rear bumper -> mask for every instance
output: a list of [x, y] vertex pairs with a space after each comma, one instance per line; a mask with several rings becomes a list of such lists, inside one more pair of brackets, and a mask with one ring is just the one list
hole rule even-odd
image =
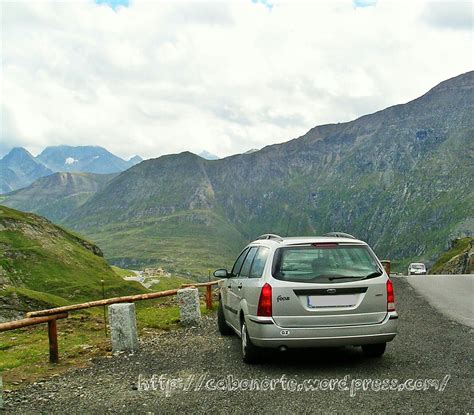
[[246, 316], [247, 329], [252, 343], [259, 347], [276, 348], [283, 346], [290, 348], [321, 347], [327, 347], [353, 345], [359, 345], [389, 342], [396, 336], [398, 325], [398, 316], [396, 312], [390, 312], [382, 322], [377, 324], [352, 326], [328, 327], [283, 328], [274, 323], [272, 318], [262, 318], [251, 316]]

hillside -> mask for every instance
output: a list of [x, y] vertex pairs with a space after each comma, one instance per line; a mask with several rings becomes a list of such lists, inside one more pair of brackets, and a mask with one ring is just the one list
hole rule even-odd
[[61, 305], [88, 300], [102, 298], [101, 281], [103, 278], [107, 297], [144, 292], [138, 284], [126, 282], [111, 269], [104, 259], [98, 247], [36, 215], [23, 213], [0, 205], [0, 319], [11, 319], [30, 309], [41, 306]]
[[202, 164], [207, 161], [189, 152], [179, 156], [164, 156], [159, 163], [146, 161], [115, 178], [100, 192], [93, 197], [97, 210], [90, 212], [88, 202], [71, 217], [77, 218], [70, 222], [66, 221], [70, 226], [82, 219], [82, 209], [88, 223], [86, 226], [78, 225], [76, 229], [90, 233], [89, 237], [99, 244], [107, 247], [108, 251], [107, 258], [111, 263], [126, 267], [135, 267], [159, 263], [168, 271], [180, 273], [207, 274], [207, 268], [223, 261], [230, 262], [234, 254], [245, 241], [239, 231], [225, 216], [225, 212], [215, 208], [213, 189]]
[[316, 127], [300, 138], [281, 144], [266, 147], [256, 152], [210, 161], [189, 153], [161, 157], [143, 162], [118, 176], [64, 222], [99, 242], [112, 262], [120, 264], [143, 264], [157, 262], [177, 268], [185, 268], [192, 258], [209, 267], [229, 264], [230, 259], [245, 242], [261, 233], [268, 232], [296, 235], [319, 234], [332, 230], [342, 230], [354, 234], [370, 243], [380, 256], [388, 257], [402, 264], [415, 259], [429, 262], [446, 247], [452, 237], [473, 234], [474, 200], [473, 150], [474, 120], [474, 71], [441, 83], [421, 97], [406, 104], [394, 106], [350, 122]]
[[470, 237], [465, 238], [460, 238], [453, 240], [449, 249], [440, 256], [429, 271], [430, 274], [474, 274], [474, 238]]
[[55, 223], [59, 223], [66, 218], [77, 208], [83, 204], [98, 191], [102, 189], [116, 174], [111, 174], [69, 173], [55, 173], [37, 180], [27, 187], [13, 192], [6, 195], [0, 196], [0, 203], [10, 207], [24, 211], [36, 213], [44, 216]]

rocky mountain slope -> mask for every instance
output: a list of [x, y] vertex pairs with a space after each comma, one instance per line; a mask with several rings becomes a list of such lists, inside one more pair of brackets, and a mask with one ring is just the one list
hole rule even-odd
[[0, 193], [6, 193], [11, 191], [28, 185], [39, 178], [52, 174], [53, 172], [35, 159], [28, 151], [22, 148], [14, 148], [4, 157], [0, 161]]
[[466, 237], [464, 238], [458, 238], [452, 241], [449, 249], [441, 255], [429, 271], [430, 274], [474, 274], [474, 238], [470, 237]]
[[141, 288], [135, 283], [125, 281], [112, 270], [104, 259], [101, 250], [95, 245], [53, 224], [42, 217], [17, 211], [0, 205], [0, 321], [19, 317], [25, 312], [36, 307], [46, 307], [102, 298], [101, 279], [105, 282], [107, 296], [132, 294], [142, 292]]
[[418, 99], [402, 105], [397, 105], [350, 122], [316, 127], [303, 136], [285, 143], [266, 147], [256, 152], [209, 161], [187, 152], [146, 161], [119, 175], [67, 219], [66, 223], [100, 243], [110, 260], [121, 264], [162, 262], [184, 267], [192, 256], [212, 267], [230, 259], [244, 242], [264, 232], [295, 235], [318, 234], [333, 230], [347, 231], [370, 243], [380, 256], [405, 263], [409, 260], [418, 259], [428, 262], [456, 236], [469, 235], [474, 232], [474, 160], [474, 71], [443, 82]]
[[24, 211], [36, 213], [44, 216], [55, 223], [59, 223], [66, 218], [77, 208], [83, 204], [98, 191], [102, 189], [116, 174], [67, 173], [55, 173], [48, 176], [41, 178], [34, 182], [28, 187], [17, 190], [6, 195], [0, 196], [0, 203], [10, 207]]

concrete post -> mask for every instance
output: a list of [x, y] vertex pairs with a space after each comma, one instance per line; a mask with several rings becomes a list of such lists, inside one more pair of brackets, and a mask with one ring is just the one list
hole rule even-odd
[[134, 351], [138, 349], [138, 341], [136, 321], [135, 310], [135, 303], [123, 303], [121, 304], [113, 304], [108, 307], [108, 312], [111, 335], [112, 347], [112, 352], [123, 351]]
[[4, 408], [3, 393], [3, 385], [2, 376], [0, 372], [0, 409], [2, 409]]
[[178, 302], [180, 310], [180, 320], [182, 325], [189, 326], [193, 326], [200, 325], [201, 321], [201, 315], [198, 288], [186, 288], [178, 290], [177, 295]]

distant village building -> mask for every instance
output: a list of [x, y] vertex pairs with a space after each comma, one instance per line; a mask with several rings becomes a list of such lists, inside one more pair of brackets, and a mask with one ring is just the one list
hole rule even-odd
[[156, 276], [163, 277], [171, 277], [171, 275], [168, 271], [167, 273], [163, 268], [153, 268], [149, 267], [151, 268], [145, 268], [142, 275], [145, 277], [158, 277]]

